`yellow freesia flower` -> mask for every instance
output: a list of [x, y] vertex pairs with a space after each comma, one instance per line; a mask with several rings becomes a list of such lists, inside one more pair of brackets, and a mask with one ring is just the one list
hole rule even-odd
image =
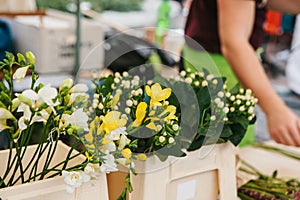
[[111, 103], [111, 107], [114, 108], [117, 104], [119, 101], [120, 97], [120, 93], [117, 92], [115, 96], [113, 98]]
[[127, 122], [127, 120], [123, 118], [121, 118], [121, 113], [117, 111], [110, 111], [104, 116], [102, 126], [101, 124], [100, 129], [104, 131], [107, 134], [111, 131], [125, 126]]
[[151, 86], [151, 89], [147, 84], [145, 88], [145, 89], [148, 96], [151, 98], [150, 103], [150, 108], [151, 108], [155, 105], [161, 106], [159, 105], [161, 105], [160, 101], [166, 100], [171, 95], [171, 91], [173, 91], [169, 88], [162, 89], [161, 85], [159, 83], [155, 83], [155, 84]]
[[136, 114], [136, 118], [132, 125], [132, 127], [137, 127], [141, 125], [143, 121], [144, 117], [145, 118], [147, 111], [147, 109], [148, 105], [144, 102], [140, 102], [137, 107]]
[[176, 107], [172, 105], [168, 105], [170, 106], [166, 106], [168, 107], [159, 115], [160, 117], [168, 113], [170, 113], [163, 119], [168, 122], [173, 119], [176, 120], [178, 120], [177, 116], [175, 115], [176, 111]]
[[87, 152], [85, 152], [85, 155], [88, 160], [89, 161], [93, 159], [94, 155], [91, 155]]
[[145, 154], [139, 154], [135, 156], [137, 160], [144, 161], [148, 158], [147, 157]]
[[124, 158], [128, 159], [131, 158], [132, 154], [131, 150], [128, 148], [126, 148], [122, 150], [122, 154]]

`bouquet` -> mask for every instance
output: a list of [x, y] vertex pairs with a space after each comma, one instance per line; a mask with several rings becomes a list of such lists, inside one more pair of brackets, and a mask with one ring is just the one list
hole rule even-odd
[[[165, 161], [169, 156], [183, 157], [186, 151], [193, 151], [204, 145], [220, 143], [230, 141], [236, 145], [241, 141], [249, 124], [255, 122], [254, 107], [257, 102], [250, 89], [244, 90], [239, 84], [231, 90], [227, 90], [225, 78], [215, 77], [206, 71], [194, 73], [187, 71], [183, 71], [176, 77], [168, 79], [158, 76], [150, 79], [147, 77], [128, 72], [114, 74], [94, 78], [91, 85], [83, 84], [74, 84], [72, 79], [65, 80], [58, 89], [48, 85], [36, 84], [37, 76], [34, 71], [35, 58], [31, 52], [27, 52], [25, 56], [19, 53], [16, 58], [8, 52], [4, 61], [0, 63], [0, 68], [4, 74], [5, 83], [0, 83], [1, 90], [0, 97], [0, 132], [8, 137], [10, 151], [16, 150], [15, 156], [11, 153], [8, 159], [7, 171], [0, 178], [1, 187], [13, 185], [19, 180], [26, 183], [32, 180], [48, 178], [49, 172], [56, 172], [50, 176], [62, 175], [67, 185], [67, 191], [71, 192], [85, 182], [97, 177], [99, 173], [104, 172], [108, 173], [119, 170], [117, 165], [123, 165], [128, 169], [127, 184], [119, 199], [126, 199], [127, 191], [132, 192], [130, 180], [131, 173], [137, 174], [134, 164], [135, 160], [145, 161], [149, 156], [157, 156], [161, 161]], [[57, 143], [65, 134], [75, 139], [70, 151], [77, 150], [79, 144], [85, 145], [76, 155], [85, 154], [86, 161], [68, 169], [66, 164], [74, 157], [70, 152], [66, 160], [53, 168], [48, 168]], [[41, 135], [37, 139], [38, 147], [32, 159], [32, 165], [29, 177], [23, 177], [24, 172], [29, 170], [30, 166], [23, 166], [21, 161], [32, 137], [37, 134]], [[14, 80], [21, 81], [29, 70], [31, 74], [32, 81], [31, 88], [16, 94], [13, 88]], [[39, 158], [47, 148], [51, 150], [43, 167], [43, 171], [38, 173], [35, 169], [39, 164]], [[20, 177], [11, 177], [7, 181], [9, 172], [17, 170], [21, 172]], [[12, 69], [14, 64], [20, 66], [14, 73]]]

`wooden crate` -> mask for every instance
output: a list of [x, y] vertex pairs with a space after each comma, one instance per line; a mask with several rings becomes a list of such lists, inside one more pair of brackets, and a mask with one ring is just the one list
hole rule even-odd
[[[64, 181], [63, 177], [59, 176], [52, 178], [36, 181], [24, 184], [17, 184], [17, 185], [0, 189], [0, 199], [3, 200], [54, 200], [52, 199], [61, 200], [83, 200], [87, 199], [96, 200], [108, 200], [108, 195], [106, 178], [106, 174], [102, 174], [97, 180], [93, 180], [87, 183], [85, 183], [79, 188], [77, 188], [73, 194], [68, 194], [66, 191], [66, 185]], [[56, 152], [50, 166], [53, 166], [58, 163], [65, 159], [68, 152], [69, 147], [61, 142], [59, 142]], [[0, 158], [1, 162], [0, 169], [0, 174], [3, 175], [6, 166], [9, 150], [0, 151]], [[28, 147], [23, 160], [25, 165], [29, 162], [30, 158], [36, 147], [35, 145]], [[85, 160], [85, 156], [80, 156], [73, 160], [67, 165], [72, 166]], [[41, 163], [46, 159], [46, 155], [40, 158]], [[40, 164], [38, 170], [39, 172], [44, 165]], [[25, 177], [29, 175], [26, 172]]]
[[[139, 173], [137, 176], [132, 175], [131, 178], [134, 190], [129, 196], [129, 200], [203, 200], [215, 200], [219, 198], [221, 200], [232, 200], [237, 199], [236, 186], [235, 155], [235, 148], [229, 141], [228, 143], [206, 146], [194, 152], [189, 152], [186, 157], [180, 158], [170, 158], [166, 161], [162, 162], [156, 157], [147, 158], [149, 159], [144, 162], [139, 161], [135, 162], [136, 168]], [[123, 178], [117, 176], [120, 172], [117, 173], [111, 173], [108, 177], [108, 186], [110, 197], [110, 199], [116, 199], [124, 185], [119, 184], [124, 181], [124, 172], [123, 174]]]
[[[260, 148], [253, 146], [247, 146], [238, 149], [237, 154], [239, 158], [245, 161], [253, 166], [260, 172], [267, 175], [271, 175], [277, 169], [277, 176], [283, 178], [300, 178], [300, 161], [272, 151]], [[295, 147], [278, 144], [272, 141], [268, 141], [264, 144], [292, 152], [300, 156], [300, 147]], [[237, 173], [238, 180], [237, 182], [238, 186], [242, 185], [251, 179], [257, 177], [241, 171], [239, 169]], [[241, 163], [239, 162], [238, 166], [241, 166]]]

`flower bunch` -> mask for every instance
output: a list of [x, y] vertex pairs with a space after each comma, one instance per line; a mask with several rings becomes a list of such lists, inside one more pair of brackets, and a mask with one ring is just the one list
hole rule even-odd
[[[277, 200], [281, 199], [288, 200], [300, 200], [300, 180], [293, 178], [287, 179], [289, 178], [281, 178], [277, 177], [277, 171], [275, 170], [272, 175], [263, 174], [251, 165], [245, 161], [241, 159], [242, 166], [238, 169], [251, 175], [255, 175], [256, 178], [251, 179], [244, 184], [238, 188], [238, 195], [242, 200], [247, 199], [251, 200], [262, 199], [273, 199]], [[276, 150], [284, 151], [283, 149], [271, 149], [272, 151]], [[268, 146], [265, 147], [268, 148]]]
[[250, 89], [243, 89], [238, 83], [233, 89], [228, 89], [226, 85], [226, 79], [222, 77], [216, 77], [205, 70], [201, 72], [191, 72], [188, 70], [181, 72], [179, 77], [169, 81], [173, 84], [178, 84], [178, 82], [182, 82], [188, 84], [194, 92], [198, 105], [199, 110], [198, 113], [198, 124], [196, 134], [188, 148], [188, 150], [195, 150], [201, 147], [202, 145], [207, 144], [221, 143], [230, 140], [233, 144], [238, 145], [247, 130], [248, 125], [253, 124], [255, 121], [254, 107], [257, 102], [257, 100]]
[[[83, 101], [89, 98], [87, 91], [87, 86], [83, 84], [74, 84], [72, 80], [68, 79], [63, 82], [58, 89], [50, 85], [36, 84], [38, 77], [34, 71], [35, 57], [31, 52], [27, 52], [25, 56], [21, 54], [17, 54], [17, 59], [13, 54], [7, 53], [5, 59], [0, 64], [0, 69], [4, 75], [4, 81], [0, 83], [1, 92], [0, 95], [0, 134], [4, 134], [8, 141], [9, 155], [7, 159], [7, 163], [6, 170], [0, 178], [0, 186], [5, 187], [13, 185], [19, 182], [24, 183], [34, 180], [39, 180], [51, 176], [59, 175], [62, 170], [68, 170], [68, 161], [82, 154], [80, 152], [74, 155], [71, 152], [81, 144], [80, 135], [88, 130], [88, 116], [83, 110]], [[76, 139], [66, 159], [54, 166], [49, 166], [54, 156], [59, 140], [64, 135], [68, 135]], [[15, 81], [21, 81], [30, 70], [32, 81], [31, 87], [19, 93], [13, 90]], [[36, 144], [36, 147], [28, 163], [23, 160], [28, 159], [27, 150], [30, 144]], [[71, 169], [82, 169], [87, 163], [80, 163], [76, 166]], [[41, 157], [46, 157], [44, 163], [40, 162]], [[17, 70], [13, 72], [13, 66], [18, 66]], [[17, 171], [21, 173], [16, 174]]]

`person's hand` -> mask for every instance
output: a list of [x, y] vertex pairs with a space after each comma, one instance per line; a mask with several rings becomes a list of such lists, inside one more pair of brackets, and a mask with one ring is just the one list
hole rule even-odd
[[294, 146], [300, 146], [300, 118], [292, 111], [288, 108], [288, 107], [284, 106], [281, 108], [275, 108], [271, 113], [267, 114], [268, 127], [269, 133], [272, 139], [277, 142], [282, 144]]

